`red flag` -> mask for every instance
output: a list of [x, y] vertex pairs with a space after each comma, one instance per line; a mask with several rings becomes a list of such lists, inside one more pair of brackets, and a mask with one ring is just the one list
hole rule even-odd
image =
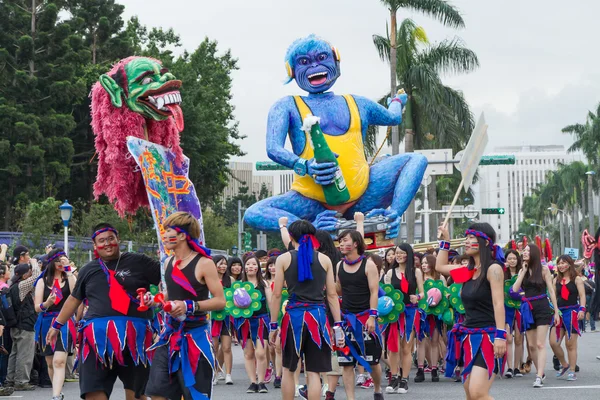
[[59, 279], [55, 279], [53, 285], [52, 292], [55, 296], [54, 304], [56, 305], [58, 304], [62, 301], [63, 297], [62, 290], [61, 288]]

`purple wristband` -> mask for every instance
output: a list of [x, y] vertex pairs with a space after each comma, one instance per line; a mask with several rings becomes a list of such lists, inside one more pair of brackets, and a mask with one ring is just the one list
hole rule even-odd
[[51, 327], [57, 330], [61, 330], [62, 328], [65, 324], [61, 323], [56, 319], [55, 318], [51, 325]]
[[39, 307], [43, 312], [47, 311], [47, 307], [45, 307], [43, 302], [39, 304]]
[[276, 331], [279, 327], [279, 326], [278, 322], [270, 322], [270, 326], [269, 327], [271, 332], [274, 331]]
[[334, 322], [334, 327], [337, 326], [342, 327], [343, 329], [344, 323], [343, 321], [337, 321], [339, 322]]
[[439, 250], [449, 251], [451, 247], [451, 242], [441, 240], [440, 242], [439, 240]]

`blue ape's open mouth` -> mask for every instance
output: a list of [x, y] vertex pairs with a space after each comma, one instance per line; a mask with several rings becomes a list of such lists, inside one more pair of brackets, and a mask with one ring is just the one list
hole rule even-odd
[[319, 72], [308, 75], [308, 79], [309, 83], [313, 86], [318, 86], [323, 84], [327, 81], [327, 77], [328, 73], [325, 71], [321, 72]]

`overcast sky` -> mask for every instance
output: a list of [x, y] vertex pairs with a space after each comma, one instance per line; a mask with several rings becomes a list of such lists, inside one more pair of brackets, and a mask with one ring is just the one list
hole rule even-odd
[[[402, 10], [398, 14], [398, 20], [409, 17], [425, 28], [431, 42], [458, 36], [478, 55], [481, 66], [476, 72], [466, 75], [444, 77], [444, 83], [463, 91], [475, 115], [485, 111], [490, 137], [487, 152], [491, 152], [495, 146], [529, 144], [571, 144], [571, 136], [559, 132], [566, 124], [584, 122], [587, 110], [594, 110], [600, 99], [600, 54], [594, 46], [600, 36], [600, 3], [596, 0], [577, 0], [569, 2], [554, 0], [453, 0], [465, 18], [466, 28], [459, 31], [446, 28], [432, 18]], [[142, 23], [151, 26], [172, 27], [181, 37], [184, 48], [192, 52], [206, 36], [219, 42], [220, 50], [231, 49], [233, 55], [238, 58], [240, 70], [233, 74], [233, 102], [241, 133], [248, 137], [242, 142], [247, 161], [267, 160], [265, 148], [266, 117], [270, 106], [282, 96], [302, 93], [293, 81], [288, 85], [281, 84], [286, 76], [283, 59], [287, 48], [294, 39], [313, 33], [322, 36], [340, 50], [342, 75], [334, 87], [334, 92], [357, 94], [376, 99], [389, 89], [389, 66], [380, 60], [372, 42], [372, 34], [384, 34], [389, 13], [378, 0], [308, 0], [300, 1], [278, 0], [230, 0], [194, 1], [118, 0], [126, 6], [126, 17], [138, 15]]]

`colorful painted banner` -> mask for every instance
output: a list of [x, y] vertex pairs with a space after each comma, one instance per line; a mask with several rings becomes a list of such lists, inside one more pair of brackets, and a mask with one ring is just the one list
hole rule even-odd
[[200, 243], [205, 246], [201, 207], [193, 183], [188, 179], [189, 165], [189, 159], [184, 156], [184, 161], [180, 167], [175, 164], [175, 155], [166, 147], [138, 138], [130, 136], [127, 139], [127, 147], [139, 167], [143, 177], [157, 234], [162, 261], [167, 257], [162, 239], [164, 232], [163, 224], [167, 217], [177, 211], [189, 212], [197, 218], [201, 227]]

